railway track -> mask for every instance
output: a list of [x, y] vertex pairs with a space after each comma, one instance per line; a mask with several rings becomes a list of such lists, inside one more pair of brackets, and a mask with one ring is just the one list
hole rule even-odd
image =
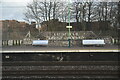
[[1, 64], [4, 66], [53, 66], [51, 65], [55, 66], [59, 65], [57, 66], [70, 66], [68, 65], [73, 66], [78, 65], [76, 66], [83, 65], [119, 65], [120, 62], [118, 61], [6, 61]]
[[30, 79], [34, 80], [35, 79], [42, 80], [46, 79], [45, 80], [77, 80], [77, 79], [79, 80], [83, 78], [86, 79], [90, 80], [93, 79], [98, 79], [100, 80], [105, 79], [105, 80], [110, 78], [117, 79], [115, 80], [119, 79], [119, 67], [120, 69], [119, 62], [117, 61], [69, 61], [64, 61], [60, 62], [55, 61], [51, 62], [47, 61], [38, 61], [40, 62], [32, 61], [25, 61], [27, 62], [19, 61], [16, 61], [12, 62], [3, 62], [3, 66], [2, 71], [3, 80], [21, 80], [26, 80], [26, 79], [30, 80]]

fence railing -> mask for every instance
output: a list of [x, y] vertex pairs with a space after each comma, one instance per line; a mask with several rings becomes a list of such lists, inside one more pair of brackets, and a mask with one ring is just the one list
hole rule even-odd
[[[32, 41], [26, 41], [27, 43], [24, 42], [24, 40], [2, 40], [2, 46], [15, 46], [28, 45], [32, 44]], [[49, 40], [48, 45], [49, 46], [68, 46], [68, 40]], [[77, 39], [79, 40], [71, 40], [71, 46], [81, 46], [82, 44], [82, 39]], [[108, 44], [119, 45], [120, 43], [120, 39], [114, 39], [114, 38], [110, 40], [111, 41], [106, 44]]]

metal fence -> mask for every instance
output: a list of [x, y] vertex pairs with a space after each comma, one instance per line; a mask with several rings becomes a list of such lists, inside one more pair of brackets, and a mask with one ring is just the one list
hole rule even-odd
[[[26, 44], [24, 40], [2, 40], [2, 46], [16, 46], [27, 45], [31, 45], [32, 44], [32, 40], [30, 40], [26, 41]], [[49, 40], [48, 45], [49, 46], [68, 46], [68, 40]], [[82, 44], [82, 39], [77, 39], [79, 40], [71, 40], [71, 46], [81, 46]], [[108, 41], [111, 41], [106, 43], [106, 44], [119, 45], [120, 43], [120, 39], [114, 39], [114, 38]]]

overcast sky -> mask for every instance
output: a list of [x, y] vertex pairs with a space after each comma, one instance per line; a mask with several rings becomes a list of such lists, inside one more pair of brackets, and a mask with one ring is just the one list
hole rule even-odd
[[[14, 20], [12, 19], [17, 20], [21, 21], [24, 20], [24, 14], [23, 14], [25, 11], [26, 5], [34, 0], [0, 0], [0, 20]], [[118, 0], [111, 0], [114, 1], [120, 1]], [[93, 0], [96, 1], [100, 1], [98, 0]], [[44, 0], [40, 0], [42, 1]], [[105, 0], [101, 0], [103, 1]]]
[[13, 20], [13, 19], [22, 21], [24, 17], [23, 12], [24, 14], [27, 3], [31, 2], [33, 0], [0, 0], [0, 5], [1, 17], [0, 15], [1, 18], [0, 19], [3, 20]]

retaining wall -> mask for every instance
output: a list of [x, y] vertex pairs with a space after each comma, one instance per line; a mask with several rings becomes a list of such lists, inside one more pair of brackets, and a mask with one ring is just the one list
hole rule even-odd
[[[64, 31], [58, 31], [56, 32], [41, 32], [41, 35], [46, 37], [47, 40], [49, 40], [49, 42], [48, 46], [68, 46], [68, 32]], [[91, 31], [85, 31], [87, 32], [83, 31], [76, 31], [78, 32], [72, 31], [71, 34], [71, 38], [70, 36], [71, 40], [71, 46], [81, 46], [82, 39], [91, 38], [95, 38], [95, 34]], [[26, 38], [19, 40], [2, 40], [2, 44], [3, 46], [7, 46], [22, 45], [31, 45], [32, 44], [32, 40], [36, 39], [34, 37], [33, 39], [29, 38], [28, 39]], [[102, 38], [104, 39], [106, 44], [119, 44], [120, 42], [120, 40], [119, 39], [109, 38], [105, 37], [107, 38]]]

